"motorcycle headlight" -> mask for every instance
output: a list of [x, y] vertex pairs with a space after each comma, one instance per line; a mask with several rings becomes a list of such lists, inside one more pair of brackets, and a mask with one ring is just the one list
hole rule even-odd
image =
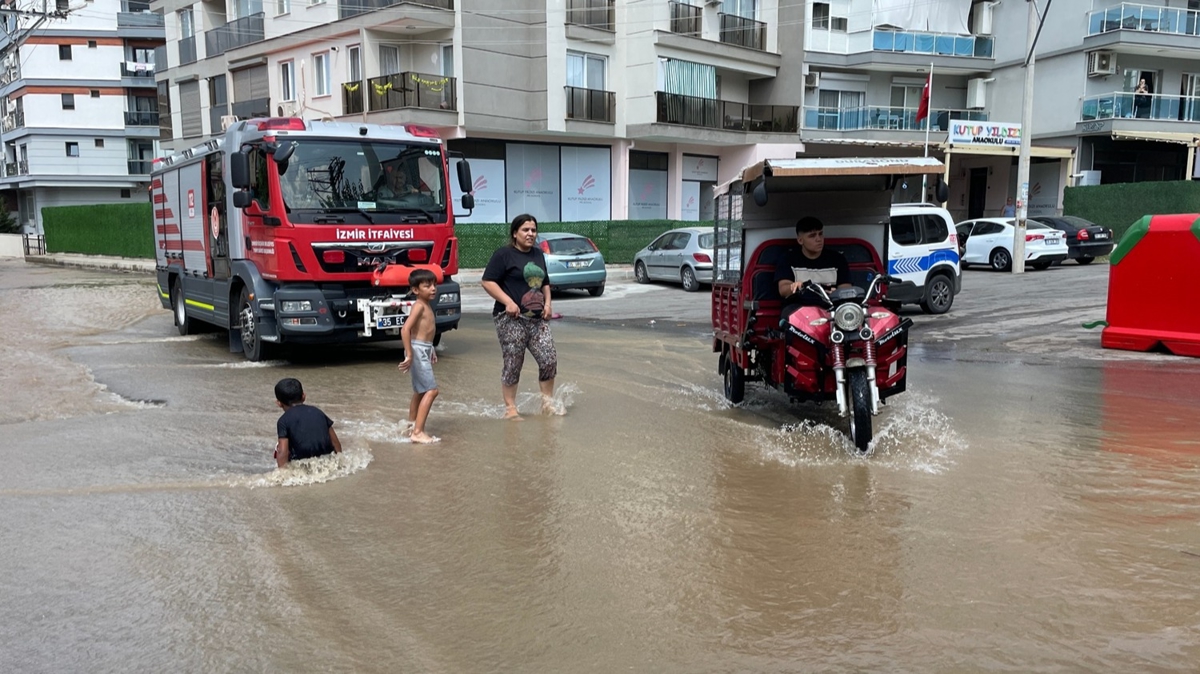
[[455, 292], [450, 292], [446, 293], [441, 293], [438, 298], [438, 303], [458, 303], [460, 298], [459, 293]]
[[302, 301], [283, 301], [281, 304], [282, 313], [306, 312], [312, 310], [311, 302], [307, 300]]
[[857, 331], [863, 323], [865, 315], [865, 310], [860, 305], [851, 303], [841, 305], [835, 309], [833, 313], [834, 321], [838, 328], [848, 332]]

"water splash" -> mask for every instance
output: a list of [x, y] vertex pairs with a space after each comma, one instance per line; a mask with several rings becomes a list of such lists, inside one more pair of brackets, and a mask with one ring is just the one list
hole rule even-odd
[[331, 454], [289, 462], [285, 467], [276, 469], [267, 473], [251, 476], [243, 476], [232, 480], [229, 486], [254, 488], [267, 487], [286, 487], [319, 484], [350, 475], [364, 470], [372, 460], [373, 456], [369, 449], [362, 448], [347, 449], [339, 454]]

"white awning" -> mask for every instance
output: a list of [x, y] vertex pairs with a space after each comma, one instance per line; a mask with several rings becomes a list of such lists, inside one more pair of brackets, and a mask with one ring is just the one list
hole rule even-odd
[[1111, 137], [1115, 140], [1138, 140], [1156, 142], [1166, 142], [1194, 146], [1200, 145], [1200, 134], [1183, 132], [1130, 131], [1124, 130], [1111, 130]]

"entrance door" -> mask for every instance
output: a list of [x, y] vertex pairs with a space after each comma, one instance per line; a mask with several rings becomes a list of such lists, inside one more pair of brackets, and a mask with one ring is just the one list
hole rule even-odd
[[1180, 113], [1178, 119], [1186, 121], [1200, 121], [1200, 75], [1185, 72], [1182, 76]]
[[987, 193], [987, 182], [988, 170], [985, 166], [984, 168], [971, 168], [970, 177], [968, 199], [968, 219], [977, 219], [983, 217], [986, 203]]

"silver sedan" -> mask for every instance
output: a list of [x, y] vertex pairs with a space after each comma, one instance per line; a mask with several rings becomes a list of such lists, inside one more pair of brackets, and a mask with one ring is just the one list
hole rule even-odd
[[681, 283], [686, 291], [698, 291], [702, 284], [711, 284], [713, 276], [713, 255], [714, 231], [712, 227], [687, 227], [667, 231], [635, 255], [634, 266], [636, 280], [642, 284], [657, 280]]

